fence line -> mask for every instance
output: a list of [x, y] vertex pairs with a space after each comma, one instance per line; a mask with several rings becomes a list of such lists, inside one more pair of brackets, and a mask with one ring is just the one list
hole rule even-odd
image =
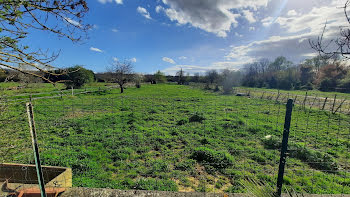
[[[39, 148], [43, 165], [71, 167], [73, 171], [73, 185], [85, 187], [103, 187], [123, 189], [138, 189], [219, 192], [244, 192], [244, 187], [240, 182], [246, 178], [256, 178], [274, 186], [276, 184], [284, 121], [285, 103], [258, 99], [220, 96], [213, 98], [178, 98], [127, 97], [119, 96], [104, 98], [91, 96], [87, 98], [73, 97], [68, 100], [58, 98], [33, 100], [38, 134]], [[310, 193], [350, 193], [349, 140], [350, 136], [349, 117], [341, 113], [321, 112], [312, 108], [295, 105], [292, 114], [283, 190], [290, 187]], [[20, 103], [8, 103], [4, 111], [0, 113], [0, 121], [4, 138], [0, 138], [0, 162], [34, 163], [24, 106]], [[310, 100], [311, 104], [316, 105], [317, 101]], [[49, 176], [49, 173], [44, 173], [44, 179]], [[25, 184], [20, 184], [24, 187], [31, 188]], [[60, 171], [54, 168], [51, 172]], [[23, 170], [29, 173], [28, 168]], [[67, 183], [70, 179], [64, 179]]]
[[341, 113], [350, 114], [350, 101], [346, 98], [339, 98], [335, 93], [334, 98], [324, 97], [319, 97], [317, 94], [313, 96], [308, 95], [307, 92], [304, 96], [299, 94], [293, 93], [295, 94], [287, 93], [281, 93], [280, 91], [276, 92], [252, 89], [235, 88], [235, 91], [243, 93], [248, 96], [255, 98], [273, 100], [281, 102], [285, 102], [289, 98], [294, 98], [295, 104], [302, 105], [305, 109], [305, 107], [316, 108], [323, 110], [331, 111], [332, 113], [336, 113], [341, 111]]

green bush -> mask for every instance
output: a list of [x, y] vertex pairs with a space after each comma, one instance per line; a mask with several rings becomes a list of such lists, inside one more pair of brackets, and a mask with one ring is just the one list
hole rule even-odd
[[[316, 169], [330, 172], [334, 172], [338, 170], [338, 165], [334, 158], [329, 154], [321, 152], [317, 150], [314, 150], [301, 144], [294, 143], [290, 142], [288, 145], [288, 149], [290, 153], [289, 156], [295, 158], [299, 159], [304, 162], [305, 162], [310, 166]], [[275, 136], [271, 135], [269, 135], [262, 139], [265, 148], [270, 149], [280, 149], [281, 147], [281, 139]]]
[[348, 77], [341, 80], [340, 81], [338, 86], [338, 90], [341, 92], [346, 93], [350, 93], [350, 75], [350, 71], [348, 71], [349, 74], [346, 76]]
[[336, 86], [337, 86], [336, 80], [328, 78], [324, 78], [324, 80], [323, 78], [319, 85], [319, 90], [322, 91], [334, 91]]
[[177, 124], [178, 125], [183, 125], [187, 123], [189, 121], [185, 119], [182, 119], [178, 121]]
[[191, 185], [191, 181], [186, 177], [182, 176], [180, 179], [180, 184], [185, 187], [190, 187]]
[[311, 149], [301, 144], [291, 144], [290, 146], [290, 150], [292, 150], [290, 154], [291, 157], [297, 158], [305, 162], [310, 166], [314, 168], [319, 170], [323, 170], [327, 172], [334, 172], [338, 170], [338, 165], [334, 158], [330, 155], [316, 150]]
[[115, 149], [110, 151], [111, 158], [113, 161], [117, 161], [129, 159], [130, 156], [133, 152], [134, 151], [130, 148], [122, 148], [120, 149]]
[[180, 162], [175, 165], [175, 169], [178, 170], [186, 171], [190, 171], [194, 169], [195, 160], [190, 159], [186, 159], [186, 160]]
[[201, 121], [205, 120], [205, 118], [202, 114], [198, 113], [193, 114], [189, 119], [189, 122], [203, 122]]
[[308, 83], [300, 87], [301, 90], [312, 90], [313, 88], [313, 87], [312, 83]]
[[217, 189], [221, 189], [223, 186], [224, 184], [225, 186], [225, 181], [221, 180], [220, 178], [217, 182], [216, 180], [215, 186]]
[[134, 186], [135, 189], [140, 190], [149, 190], [168, 191], [178, 191], [178, 188], [177, 183], [171, 180], [166, 180], [150, 178], [142, 178], [138, 180], [137, 180]]
[[157, 83], [163, 83], [167, 82], [167, 80], [165, 74], [163, 73], [159, 70], [154, 74], [154, 79], [156, 82]]
[[192, 159], [196, 159], [195, 160], [204, 164], [213, 166], [213, 167], [218, 169], [225, 168], [234, 164], [234, 159], [229, 153], [222, 151], [216, 151], [209, 148], [203, 147], [199, 147], [194, 150], [191, 156]]
[[152, 175], [163, 172], [169, 172], [170, 170], [169, 166], [167, 162], [161, 159], [153, 159], [148, 162], [148, 165], [150, 168], [148, 172], [148, 174]]

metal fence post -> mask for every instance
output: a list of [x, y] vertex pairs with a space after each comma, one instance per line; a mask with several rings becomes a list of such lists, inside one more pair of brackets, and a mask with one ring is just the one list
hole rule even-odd
[[46, 197], [45, 184], [44, 182], [42, 170], [40, 162], [39, 151], [37, 140], [36, 130], [35, 126], [34, 117], [33, 106], [31, 102], [27, 102], [29, 103], [26, 103], [28, 118], [30, 129], [31, 136], [32, 138], [32, 142], [34, 154], [35, 161], [37, 174], [39, 187], [40, 188], [41, 196], [42, 197]]
[[286, 106], [286, 110], [284, 126], [282, 143], [280, 159], [278, 175], [277, 182], [277, 196], [281, 196], [282, 191], [283, 177], [285, 168], [286, 158], [287, 149], [288, 143], [289, 132], [290, 128], [291, 119], [293, 104], [293, 100], [289, 98]]

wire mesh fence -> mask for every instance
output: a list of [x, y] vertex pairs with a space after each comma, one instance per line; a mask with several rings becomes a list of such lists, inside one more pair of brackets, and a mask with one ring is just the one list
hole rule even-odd
[[[285, 103], [274, 100], [266, 100], [229, 96], [221, 96], [208, 98], [192, 97], [125, 97], [108, 95], [103, 98], [95, 95], [87, 95], [82, 97], [58, 98], [33, 100], [41, 163], [43, 167], [44, 178], [47, 188], [57, 192], [72, 185], [76, 187], [93, 187], [173, 191], [230, 192], [234, 193], [245, 192], [244, 182], [245, 178], [253, 178], [275, 187], [277, 178], [284, 121], [286, 110]], [[337, 193], [350, 194], [349, 162], [350, 158], [350, 117], [340, 110], [334, 113], [296, 104], [293, 109], [283, 189], [290, 188], [300, 192], [328, 194]], [[2, 104], [1, 120], [0, 163], [34, 164], [34, 159], [25, 106], [23, 103]], [[32, 179], [34, 166], [25, 165], [15, 168], [4, 164], [0, 169], [8, 169], [6, 177], [0, 177], [4, 181], [8, 180], [8, 188], [18, 192], [39, 187], [29, 183]], [[67, 168], [55, 168], [47, 166], [58, 166]], [[58, 173], [61, 177], [51, 178]], [[68, 168], [72, 169], [71, 176]]]
[[336, 94], [324, 93], [311, 93], [307, 91], [303, 92], [302, 91], [296, 92], [283, 92], [279, 90], [277, 91], [270, 91], [258, 89], [253, 89], [235, 88], [236, 92], [240, 92], [250, 97], [255, 98], [262, 99], [273, 100], [281, 102], [286, 102], [287, 98], [292, 98], [294, 101], [294, 103], [302, 106], [305, 108], [313, 108], [325, 111], [329, 111], [333, 113], [342, 113], [350, 115], [350, 99], [349, 95], [340, 93]]
[[[79, 89], [73, 89], [75, 88], [70, 89], [66, 89], [51, 91], [46, 91], [34, 93], [29, 92], [25, 93], [10, 95], [1, 95], [0, 98], [0, 103], [7, 103], [12, 102], [16, 103], [21, 102], [27, 102], [33, 100], [42, 99], [61, 98], [69, 96], [74, 96], [84, 94], [92, 94], [96, 93], [109, 91], [116, 88], [120, 88], [119, 87], [110, 85], [111, 86], [91, 87], [87, 87]], [[126, 86], [131, 86], [131, 83]]]

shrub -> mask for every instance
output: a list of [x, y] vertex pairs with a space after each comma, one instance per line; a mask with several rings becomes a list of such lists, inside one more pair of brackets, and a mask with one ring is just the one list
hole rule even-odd
[[119, 149], [115, 149], [110, 152], [111, 156], [111, 159], [114, 161], [125, 160], [130, 158], [128, 157], [130, 157], [132, 153], [133, 155], [133, 150], [130, 148], [123, 148]]
[[330, 155], [316, 150], [311, 149], [301, 144], [291, 144], [290, 147], [291, 151], [290, 156], [296, 158], [297, 158], [305, 162], [310, 166], [316, 169], [330, 172], [334, 172], [338, 170], [338, 165], [334, 158]]
[[195, 161], [201, 162], [205, 164], [213, 166], [213, 167], [218, 169], [225, 168], [232, 165], [234, 161], [234, 159], [229, 153], [222, 151], [217, 151], [204, 147], [199, 147], [194, 150], [191, 156], [191, 158], [197, 160]]
[[223, 186], [224, 184], [225, 186], [225, 181], [221, 180], [220, 178], [217, 182], [216, 180], [215, 186], [217, 189], [221, 189]]
[[312, 83], [308, 83], [300, 87], [301, 90], [312, 90], [313, 88], [313, 87]]
[[193, 114], [189, 119], [189, 122], [203, 122], [201, 121], [205, 120], [205, 118], [202, 114], [197, 113]]
[[163, 83], [167, 82], [167, 80], [164, 73], [162, 73], [159, 69], [154, 75], [154, 79], [156, 82], [157, 83]]
[[178, 187], [176, 183], [174, 181], [170, 180], [166, 180], [149, 178], [142, 178], [138, 180], [137, 180], [134, 186], [135, 189], [140, 190], [150, 190], [167, 191], [178, 191]]
[[259, 127], [248, 127], [247, 131], [253, 134], [257, 134], [260, 130], [261, 132], [261, 128]]
[[186, 160], [180, 162], [175, 165], [175, 169], [178, 170], [186, 171], [190, 171], [194, 169], [195, 160], [190, 159], [186, 159]]
[[[331, 155], [315, 150], [309, 148], [301, 144], [293, 143], [289, 143], [288, 148], [290, 151], [290, 157], [296, 158], [301, 160], [301, 161], [305, 162], [310, 166], [316, 169], [330, 172], [334, 172], [338, 170], [338, 165], [335, 160]], [[265, 148], [272, 149], [280, 149], [281, 147], [281, 139], [275, 136], [271, 135], [270, 135], [268, 136], [267, 136], [262, 140], [264, 144]]]
[[338, 90], [341, 92], [346, 93], [350, 93], [350, 71], [348, 71], [349, 75], [348, 73], [347, 77], [341, 80], [340, 81], [338, 86]]
[[209, 83], [206, 83], [204, 87], [205, 90], [210, 90], [211, 89]]
[[337, 63], [329, 64], [327, 65], [322, 67], [319, 72], [317, 79], [315, 81], [321, 91], [334, 91], [337, 86], [337, 85], [341, 79], [342, 80], [346, 75], [347, 71], [346, 67], [339, 62], [335, 62]]
[[151, 160], [149, 163], [149, 165], [151, 168], [148, 173], [149, 174], [153, 175], [160, 172], [169, 172], [170, 170], [169, 166], [167, 162], [161, 159], [157, 159], [155, 160]]
[[319, 86], [319, 90], [322, 91], [334, 91], [336, 86], [337, 85], [335, 80], [329, 78], [326, 78], [322, 79]]
[[208, 192], [208, 188], [206, 187], [206, 183], [203, 181], [201, 181], [195, 190], [195, 191], [200, 192]]
[[8, 74], [9, 73], [4, 70], [0, 69], [0, 82], [4, 82], [6, 79]]
[[216, 85], [214, 91], [216, 92], [220, 91], [220, 89], [218, 85]]
[[183, 176], [180, 178], [180, 184], [184, 186], [185, 187], [190, 187], [191, 185], [191, 183], [189, 179]]
[[232, 93], [233, 87], [232, 83], [226, 82], [223, 83], [223, 88], [224, 94], [228, 94]]
[[185, 119], [182, 119], [178, 121], [177, 124], [178, 125], [183, 125], [187, 123], [189, 121]]

